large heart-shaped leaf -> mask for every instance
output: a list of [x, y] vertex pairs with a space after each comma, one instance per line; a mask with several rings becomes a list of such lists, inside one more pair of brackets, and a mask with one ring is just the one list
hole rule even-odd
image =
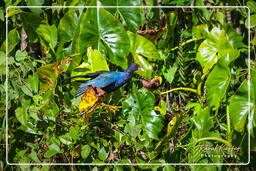
[[91, 67], [91, 72], [102, 71], [109, 71], [109, 68], [105, 58], [100, 52], [101, 51], [95, 50], [93, 50], [90, 46], [87, 50], [88, 62], [91, 64], [90, 69]]
[[[247, 117], [250, 110], [253, 109], [254, 105], [254, 99], [250, 99], [252, 100], [249, 102], [248, 91], [248, 85], [249, 81], [248, 80], [244, 80], [240, 86], [235, 94], [229, 98], [229, 101], [230, 105], [229, 105], [231, 120], [233, 127], [236, 131], [242, 132], [243, 131], [245, 127], [244, 127], [246, 120]], [[252, 84], [249, 85], [251, 86], [250, 88], [252, 91]], [[254, 93], [253, 91], [250, 92]]]
[[[149, 138], [158, 139], [158, 134], [161, 130], [163, 126], [161, 122], [163, 118], [162, 117], [161, 115], [156, 114], [153, 108], [155, 102], [155, 98], [153, 94], [145, 89], [135, 90], [137, 89], [135, 89], [133, 94], [128, 95], [130, 96], [126, 99], [123, 105], [123, 113], [128, 116], [128, 123], [125, 130], [130, 133], [134, 133], [134, 128], [136, 128], [137, 135], [137, 137], [140, 132], [140, 129], [142, 129], [145, 136]], [[140, 125], [140, 127], [137, 126]]]
[[148, 60], [146, 58], [153, 60], [157, 60], [161, 58], [160, 57], [155, 46], [151, 41], [144, 37], [133, 33], [132, 32], [128, 32], [128, 33], [130, 40], [130, 46], [131, 46], [130, 50], [134, 58], [134, 61], [140, 65], [144, 70], [143, 72], [140, 72], [141, 75], [148, 78], [151, 78], [152, 72], [153, 72], [152, 67]]
[[78, 26], [79, 20], [79, 18], [75, 10], [69, 10], [69, 11], [65, 13], [63, 17], [61, 19], [58, 27], [58, 31], [59, 41], [62, 43], [68, 42], [72, 40], [73, 40], [74, 34], [75, 36], [75, 31], [79, 25]]
[[195, 116], [192, 118], [191, 119], [193, 122], [196, 128], [193, 132], [193, 136], [197, 138], [205, 137], [207, 136], [211, 136], [212, 132], [210, 132], [210, 130], [214, 125], [212, 117], [210, 115], [210, 111], [208, 107], [207, 107], [203, 109], [200, 108], [198, 111], [194, 112]]
[[142, 1], [140, 0], [118, 0], [108, 1], [102, 0], [103, 5], [106, 6], [116, 6], [116, 8], [107, 8], [108, 12], [109, 11], [116, 16], [120, 16], [121, 20], [131, 29], [129, 30], [136, 31], [139, 26], [142, 25], [142, 24], [144, 20], [143, 13], [143, 9], [141, 8], [121, 8], [118, 6], [142, 6]]
[[206, 81], [207, 98], [210, 106], [215, 106], [217, 110], [219, 107], [219, 105], [222, 99], [225, 95], [229, 84], [230, 82], [230, 71], [228, 67], [217, 64], [215, 68], [213, 70], [209, 75]]
[[81, 53], [84, 53], [86, 48], [90, 46], [95, 49], [97, 49], [105, 53], [109, 57], [109, 61], [112, 63], [122, 67], [124, 70], [127, 66], [127, 60], [126, 56], [128, 55], [129, 51], [130, 44], [128, 36], [124, 28], [120, 22], [111, 14], [103, 8], [88, 8], [86, 12], [81, 21], [80, 28], [80, 34], [79, 41], [80, 49]]
[[[197, 57], [196, 57], [199, 62], [203, 68], [203, 73], [208, 73], [211, 68], [212, 68], [214, 64], [216, 64], [219, 59], [223, 57], [227, 63], [228, 64], [236, 58], [238, 57], [238, 51], [233, 48], [231, 39], [229, 40], [227, 35], [224, 31], [219, 28], [215, 27], [211, 31], [207, 36], [206, 40], [204, 40], [201, 44], [198, 49]], [[225, 58], [228, 54], [229, 58]]]

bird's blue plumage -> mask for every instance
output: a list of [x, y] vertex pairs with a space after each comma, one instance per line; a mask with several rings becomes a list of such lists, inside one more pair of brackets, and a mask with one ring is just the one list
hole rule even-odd
[[80, 85], [80, 86], [76, 92], [75, 97], [79, 96], [85, 93], [85, 92], [88, 87], [88, 86], [92, 86], [101, 88], [105, 91], [109, 92], [113, 91], [117, 89], [123, 85], [131, 80], [133, 71], [137, 70], [140, 67], [136, 64], [131, 64], [125, 72], [107, 72], [99, 73], [99, 75], [95, 78], [88, 81]]

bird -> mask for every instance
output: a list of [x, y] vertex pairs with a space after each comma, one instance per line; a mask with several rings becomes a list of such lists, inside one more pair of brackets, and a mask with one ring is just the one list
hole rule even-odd
[[143, 70], [137, 63], [133, 63], [129, 65], [129, 66], [124, 72], [106, 71], [98, 71], [96, 72], [78, 76], [70, 77], [62, 81], [64, 82], [69, 79], [80, 77], [87, 78], [91, 78], [91, 79], [84, 83], [82, 83], [75, 93], [75, 97], [78, 97], [84, 94], [89, 87], [96, 87], [101, 89], [107, 93], [111, 92], [119, 88], [130, 81], [133, 75], [133, 72], [137, 70]]

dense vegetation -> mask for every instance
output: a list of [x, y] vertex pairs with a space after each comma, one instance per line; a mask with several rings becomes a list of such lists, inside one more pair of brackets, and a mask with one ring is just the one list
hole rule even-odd
[[[58, 0], [53, 2], [46, 0], [6, 0], [0, 2], [0, 18], [1, 36], [0, 47], [0, 116], [2, 124], [0, 131], [1, 141], [0, 158], [4, 162], [5, 155], [6, 119], [8, 123], [8, 163], [138, 163], [142, 164], [155, 163], [248, 163], [248, 137], [251, 137], [251, 149], [255, 148], [256, 118], [254, 114], [256, 95], [255, 44], [256, 4], [253, 0], [242, 3], [238, 1], [227, 3], [216, 1], [167, 1], [157, 2], [152, 0], [100, 1], [70, 1]], [[118, 109], [109, 109], [101, 106], [89, 114], [81, 115], [78, 109], [80, 98], [74, 98], [74, 94], [81, 83], [87, 80], [79, 78], [64, 84], [62, 80], [69, 77], [100, 71], [124, 71], [131, 62], [137, 62], [145, 71], [137, 71], [130, 83], [104, 97], [104, 103], [122, 107]], [[246, 8], [122, 8], [118, 6], [131, 6], [149, 5], [189, 5], [202, 6], [245, 5], [249, 7], [250, 11]], [[7, 15], [4, 10], [10, 5], [84, 6], [102, 6], [105, 8], [9, 8]], [[144, 87], [140, 80], [142, 77], [148, 79], [162, 77], [161, 85], [155, 90], [150, 91]], [[24, 166], [20, 169], [41, 170], [58, 169], [54, 166]], [[85, 166], [89, 169], [123, 169], [129, 166]], [[139, 168], [163, 168], [167, 170], [176, 169], [171, 166], [131, 166], [130, 169]], [[5, 38], [5, 17], [8, 17], [8, 41]], [[6, 72], [5, 58], [7, 42], [8, 44], [8, 71]], [[192, 166], [185, 166], [196, 170], [207, 166]], [[210, 167], [214, 169], [220, 169], [221, 165]], [[223, 150], [210, 150], [219, 146]], [[12, 167], [4, 164], [4, 170]], [[7, 105], [8, 117], [4, 113]], [[247, 120], [251, 110], [251, 121]], [[116, 6], [116, 8], [108, 8], [104, 6]], [[251, 15], [250, 25], [247, 15]], [[4, 101], [7, 94], [8, 104]], [[8, 82], [8, 94], [5, 87]], [[75, 170], [76, 166], [67, 166]]]

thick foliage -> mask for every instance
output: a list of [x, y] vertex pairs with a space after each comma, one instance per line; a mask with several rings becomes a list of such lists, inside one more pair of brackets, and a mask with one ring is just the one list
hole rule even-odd
[[[98, 1], [61, 1], [51, 2], [47, 0], [18, 0], [14, 1], [4, 0], [0, 9], [1, 30], [5, 29], [4, 19], [8, 16], [8, 41], [1, 39], [0, 58], [0, 115], [2, 119], [1, 136], [1, 144], [5, 143], [5, 134], [8, 134], [8, 162], [13, 163], [176, 163], [246, 163], [248, 159], [248, 136], [255, 140], [256, 118], [254, 114], [256, 97], [255, 42], [256, 10], [254, 1], [247, 1], [246, 5], [250, 8], [251, 21], [248, 25], [248, 10], [244, 8], [229, 9], [199, 8], [170, 9], [164, 8], [120, 8], [120, 6], [160, 5], [154, 0]], [[137, 73], [130, 83], [105, 97], [104, 103], [121, 106], [120, 110], [114, 111], [100, 106], [89, 115], [81, 115], [78, 109], [80, 99], [74, 97], [77, 87], [87, 79], [77, 78], [65, 84], [60, 81], [66, 78], [98, 71], [123, 70], [132, 62], [138, 63], [144, 70]], [[138, 76], [150, 79], [160, 75], [163, 79], [161, 86], [153, 92], [146, 89], [138, 80]], [[10, 5], [25, 5], [72, 6], [97, 5], [103, 8], [8, 8], [7, 13], [3, 11]], [[207, 5], [200, 1], [172, 1], [164, 0], [161, 5]], [[237, 147], [240, 151], [213, 151], [208, 148], [217, 146], [228, 147]], [[39, 167], [21, 166], [21, 170], [28, 168], [39, 171]], [[4, 159], [5, 149], [1, 147], [0, 154]], [[225, 5], [220, 2], [209, 1], [214, 5]], [[121, 169], [125, 166], [110, 166], [110, 168]], [[166, 165], [164, 169], [170, 170], [175, 168]], [[249, 55], [248, 43], [250, 39], [251, 51]], [[189, 166], [196, 170], [203, 166]], [[43, 169], [49, 169], [50, 166], [39, 166]], [[116, 6], [116, 8], [104, 8], [110, 5]], [[8, 53], [5, 59], [7, 42], [8, 44]], [[7, 105], [8, 117], [4, 114]], [[218, 157], [210, 157], [206, 155], [218, 155]], [[141, 168], [150, 168], [145, 166], [137, 166]], [[153, 170], [160, 166], [152, 166]], [[252, 37], [247, 37], [249, 31]], [[5, 94], [8, 100], [6, 105]], [[5, 165], [6, 170], [10, 166]], [[248, 121], [249, 113], [251, 117]]]

